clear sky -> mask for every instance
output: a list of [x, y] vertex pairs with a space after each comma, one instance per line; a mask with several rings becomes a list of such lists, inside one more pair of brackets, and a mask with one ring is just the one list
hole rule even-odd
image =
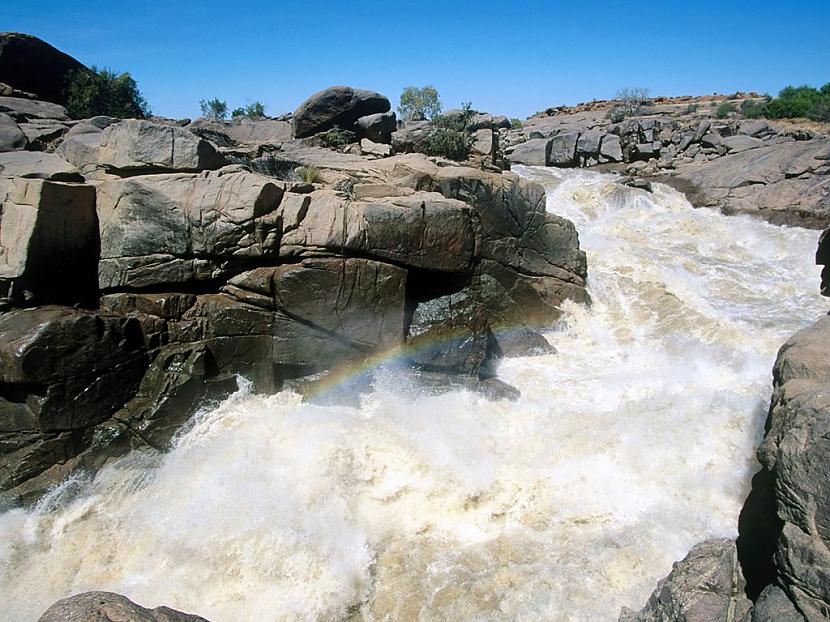
[[764, 0], [711, 2], [707, 0], [587, 0], [518, 2], [427, 0], [411, 3], [334, 1], [248, 2], [189, 1], [89, 2], [74, 0], [0, 0], [0, 30], [21, 31], [37, 35], [83, 62], [131, 73], [156, 114], [173, 117], [199, 116], [199, 99], [216, 97], [226, 100], [230, 109], [260, 99], [271, 116], [294, 109], [307, 95], [331, 85], [344, 84], [380, 91], [396, 103], [403, 86], [434, 84], [446, 109], [470, 100], [476, 109], [523, 118], [546, 107], [612, 97], [620, 87], [647, 87], [652, 95], [710, 94], [749, 90], [774, 93], [789, 84], [820, 85], [830, 81], [830, 0]]

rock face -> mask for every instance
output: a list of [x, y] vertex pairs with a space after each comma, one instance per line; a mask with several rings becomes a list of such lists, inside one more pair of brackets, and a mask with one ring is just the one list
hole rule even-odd
[[155, 287], [198, 281], [211, 281], [237, 272], [258, 259], [276, 256], [279, 240], [279, 216], [275, 213], [284, 191], [266, 178], [232, 166], [219, 171], [202, 174], [145, 175], [99, 184], [97, 210], [100, 222], [101, 245], [99, 271], [100, 289]]
[[0, 310], [7, 307], [60, 302], [68, 304], [93, 300], [97, 292], [94, 279], [98, 260], [98, 221], [95, 209], [95, 189], [86, 185], [17, 177], [4, 179], [0, 177]]
[[758, 451], [758, 458], [763, 467], [753, 480], [753, 488], [742, 511], [738, 544], [742, 562], [746, 568], [749, 593], [754, 596], [772, 584], [780, 588], [795, 608], [808, 620], [826, 620], [830, 612], [830, 528], [830, 479], [826, 476], [830, 469], [830, 362], [826, 346], [830, 337], [830, 318], [826, 317], [796, 334], [780, 349], [774, 369], [774, 392], [764, 440]]
[[682, 561], [675, 563], [671, 573], [661, 581], [644, 608], [638, 613], [625, 609], [619, 618], [620, 622], [732, 622], [741, 620], [753, 604], [744, 595], [744, 581], [738, 561], [735, 543], [730, 540], [712, 540], [696, 545]]
[[344, 86], [334, 86], [314, 94], [302, 103], [295, 111], [293, 117], [294, 136], [298, 138], [307, 137], [332, 128], [336, 126], [345, 129], [352, 129], [360, 117], [388, 112], [392, 107], [388, 99], [382, 95], [371, 91]]
[[183, 613], [163, 606], [152, 609], [141, 607], [123, 596], [108, 592], [86, 592], [59, 601], [53, 605], [40, 617], [38, 622], [208, 622], [203, 618], [195, 615]]
[[68, 82], [68, 76], [72, 71], [87, 70], [80, 62], [36, 37], [21, 33], [5, 32], [0, 34], [0, 81], [18, 90], [36, 94], [40, 99], [65, 105], [65, 92]]
[[[75, 123], [18, 114], [10, 123], [22, 127], [30, 143], [49, 152], [11, 151], [0, 154], [0, 295], [0, 491], [13, 502], [27, 502], [78, 468], [95, 471], [108, 459], [140, 446], [164, 451], [178, 429], [206, 399], [221, 399], [237, 389], [239, 375], [249, 380], [254, 391], [274, 392], [291, 382], [346, 366], [367, 365], [393, 352], [409, 362], [425, 388], [458, 387], [480, 390], [494, 399], [515, 398], [517, 391], [492, 378], [491, 360], [510, 353], [548, 352], [544, 338], [533, 330], [557, 320], [563, 300], [585, 301], [586, 262], [572, 223], [546, 212], [544, 189], [511, 173], [500, 173], [491, 161], [506, 120], [478, 114], [476, 124], [491, 151], [480, 164], [488, 170], [434, 161], [420, 154], [390, 156], [391, 146], [362, 138], [365, 153], [343, 153], [290, 138], [283, 120], [177, 123], [163, 119], [143, 121], [99, 117]], [[395, 123], [385, 97], [339, 86], [311, 97], [294, 116], [294, 126], [314, 132], [337, 123], [386, 141]], [[20, 99], [37, 113], [37, 101]]]

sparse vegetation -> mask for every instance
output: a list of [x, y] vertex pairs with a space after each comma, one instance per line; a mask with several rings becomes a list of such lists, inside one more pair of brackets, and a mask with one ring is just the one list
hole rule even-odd
[[200, 107], [202, 115], [207, 118], [214, 120], [222, 120], [227, 118], [227, 103], [217, 98], [209, 100], [200, 100]]
[[749, 99], [745, 100], [741, 103], [740, 110], [743, 117], [750, 119], [756, 119], [764, 116], [766, 105], [771, 98], [767, 97], [765, 101], [761, 102]]
[[462, 103], [462, 110], [456, 114], [435, 116], [430, 123], [430, 128], [424, 140], [425, 151], [428, 155], [444, 157], [456, 161], [468, 159], [474, 139], [470, 131], [470, 124], [474, 113], [471, 102]]
[[696, 112], [700, 106], [696, 103], [691, 103], [689, 104], [688, 104], [684, 112], [684, 114], [692, 114]]
[[242, 117], [252, 119], [256, 119], [265, 117], [265, 106], [260, 101], [256, 101], [243, 107], [239, 107], [234, 109], [231, 114], [231, 118]]
[[437, 90], [433, 86], [428, 85], [420, 88], [412, 86], [406, 87], [401, 94], [398, 109], [399, 114], [404, 121], [427, 120], [432, 119], [441, 113], [442, 107]]
[[510, 121], [512, 130], [513, 129], [519, 130], [523, 128], [523, 124], [521, 120], [517, 118], [511, 118]]
[[320, 176], [320, 172], [319, 169], [311, 165], [306, 166], [301, 166], [296, 169], [296, 173], [299, 175], [303, 182], [308, 183], [314, 183], [318, 181]]
[[122, 118], [145, 118], [152, 114], [148, 104], [138, 89], [136, 83], [129, 73], [125, 72], [118, 74], [107, 68], [99, 69], [93, 65], [89, 70], [80, 70], [72, 72], [67, 89], [67, 112], [75, 119], [104, 115]]
[[728, 117], [736, 111], [736, 106], [732, 101], [726, 100], [717, 105], [715, 113], [716, 118], [723, 119]]
[[647, 99], [648, 95], [648, 89], [640, 87], [626, 88], [618, 90], [614, 98], [617, 102], [615, 109], [621, 112], [624, 117], [636, 115]]
[[321, 146], [327, 148], [335, 150], [339, 150], [347, 145], [356, 141], [356, 133], [337, 127], [335, 127], [317, 135], [317, 140]]

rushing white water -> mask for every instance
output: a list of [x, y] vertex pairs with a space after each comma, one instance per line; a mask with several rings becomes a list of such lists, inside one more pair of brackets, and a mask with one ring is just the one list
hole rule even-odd
[[290, 392], [268, 397], [236, 396], [200, 418], [167, 456], [136, 453], [102, 470], [93, 482], [69, 483], [32, 511], [10, 510], [0, 518], [0, 619], [33, 622], [52, 601], [81, 590], [104, 589], [122, 593], [148, 607], [164, 604], [203, 615], [214, 622], [313, 620], [616, 620], [622, 605], [640, 608], [658, 579], [695, 543], [709, 537], [736, 535], [737, 516], [753, 469], [752, 455], [764, 420], [775, 351], [788, 335], [825, 312], [812, 259], [818, 233], [692, 209], [682, 196], [664, 187], [650, 193], [617, 185], [609, 175], [519, 167], [519, 173], [546, 184], [549, 209], [575, 221], [589, 260], [591, 307], [567, 305], [565, 322], [548, 335], [559, 354], [503, 362], [499, 375], [522, 390], [519, 402], [491, 402], [463, 391], [432, 397], [415, 394], [397, 374], [382, 372], [359, 408], [309, 405]]

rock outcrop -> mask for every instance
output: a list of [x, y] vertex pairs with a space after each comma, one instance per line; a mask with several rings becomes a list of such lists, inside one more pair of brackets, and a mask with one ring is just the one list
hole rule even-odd
[[40, 617], [38, 622], [208, 622], [203, 618], [195, 615], [183, 613], [164, 606], [148, 609], [136, 604], [125, 597], [114, 593], [97, 591], [81, 593], [59, 601], [53, 605]]
[[738, 561], [735, 543], [730, 540], [711, 540], [695, 546], [682, 561], [675, 563], [670, 574], [660, 582], [644, 608], [639, 612], [624, 610], [618, 622], [736, 622], [744, 619], [752, 604], [744, 593], [745, 584]]
[[38, 38], [27, 34], [12, 32], [2, 32], [0, 36], [0, 81], [16, 90], [33, 94], [39, 99], [61, 104], [66, 104], [66, 90], [70, 75], [74, 71], [85, 71], [86, 67], [75, 59]]
[[[312, 96], [292, 118], [299, 133], [344, 125], [363, 134], [364, 150], [347, 153], [289, 137], [287, 120], [177, 123], [165, 119], [123, 120], [101, 117], [75, 122], [26, 114], [39, 110], [37, 100], [26, 100], [10, 122], [47, 151], [20, 151], [19, 135], [0, 156], [0, 338], [0, 470], [0, 487], [12, 501], [27, 502], [77, 468], [97, 469], [108, 459], [140, 446], [166, 450], [173, 435], [205, 399], [221, 399], [237, 389], [239, 374], [251, 381], [254, 391], [279, 391], [286, 382], [395, 355], [413, 368], [429, 391], [452, 386], [482, 391], [495, 399], [515, 398], [517, 391], [492, 378], [492, 361], [503, 355], [547, 352], [547, 342], [535, 330], [557, 320], [563, 300], [585, 301], [586, 261], [572, 223], [546, 212], [542, 187], [483, 163], [486, 170], [434, 160], [421, 154], [391, 155], [390, 139], [397, 133], [388, 100], [374, 93], [340, 87]], [[475, 132], [492, 133], [507, 121], [480, 114]]]
[[333, 86], [316, 93], [300, 104], [293, 114], [293, 126], [294, 136], [298, 138], [308, 137], [335, 127], [352, 130], [359, 119], [370, 115], [386, 113], [392, 108], [388, 99], [382, 95], [371, 91], [344, 86]]

